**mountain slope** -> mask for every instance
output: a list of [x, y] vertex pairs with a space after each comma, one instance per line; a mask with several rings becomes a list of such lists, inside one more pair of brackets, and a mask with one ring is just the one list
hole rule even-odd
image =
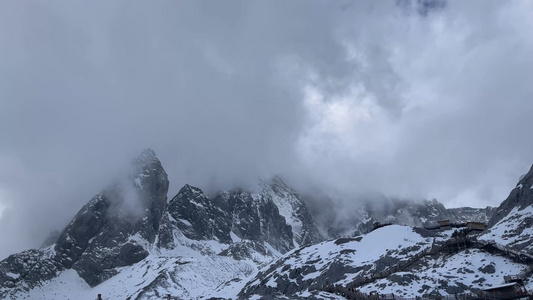
[[288, 253], [270, 265], [260, 270], [257, 276], [244, 287], [240, 294], [243, 298], [254, 297], [276, 297], [303, 298], [312, 296], [320, 298], [324, 297], [320, 291], [331, 285], [352, 286], [365, 293], [376, 291], [380, 293], [393, 293], [402, 297], [412, 297], [439, 292], [442, 295], [477, 291], [484, 288], [500, 285], [506, 275], [515, 275], [528, 267], [509, 258], [496, 255], [474, 247], [455, 250], [446, 246], [452, 231], [437, 234], [421, 229], [415, 229], [405, 226], [392, 225], [377, 229], [368, 234], [354, 238], [343, 238], [297, 249]]
[[291, 227], [294, 234], [294, 242], [298, 245], [310, 244], [319, 242], [324, 239], [317, 228], [311, 216], [303, 199], [279, 177], [275, 177], [269, 181], [261, 181], [258, 192], [253, 194], [254, 199], [260, 199], [264, 201], [272, 200], [278, 208], [280, 213]]
[[127, 180], [116, 183], [92, 198], [76, 215], [63, 231], [54, 245], [44, 250], [31, 250], [12, 255], [0, 263], [0, 296], [5, 296], [17, 291], [27, 291], [58, 275], [61, 271], [72, 268], [92, 287], [118, 273], [115, 268], [132, 264], [140, 261], [148, 255], [147, 245], [155, 240], [165, 203], [168, 186], [167, 176], [155, 154], [151, 149], [147, 149], [133, 162], [133, 170]]
[[494, 240], [504, 245], [512, 247], [515, 249], [525, 251], [533, 255], [533, 165], [530, 171], [524, 177], [520, 179], [516, 187], [511, 192], [508, 197], [498, 208], [488, 224], [490, 228], [481, 238], [487, 240]]

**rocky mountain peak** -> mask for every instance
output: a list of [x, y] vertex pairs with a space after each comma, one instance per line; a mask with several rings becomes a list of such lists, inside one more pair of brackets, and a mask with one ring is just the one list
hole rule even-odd
[[150, 148], [146, 148], [141, 152], [137, 158], [138, 161], [151, 162], [159, 161], [156, 154], [154, 150]]
[[73, 268], [90, 285], [95, 285], [115, 274], [114, 268], [129, 265], [145, 258], [148, 254], [148, 250], [145, 245], [155, 241], [166, 202], [167, 193], [169, 185], [167, 175], [152, 149], [146, 149], [133, 162], [133, 170], [128, 180], [119, 180], [117, 184], [111, 186], [95, 196], [79, 211], [69, 225], [65, 228], [56, 242], [55, 249], [62, 264], [67, 268]]
[[518, 182], [516, 186], [510, 193], [506, 200], [502, 202], [489, 222], [489, 227], [494, 225], [497, 223], [510, 213], [515, 207], [521, 210], [533, 204], [533, 165], [527, 174], [523, 175]]
[[[59, 235], [53, 245], [43, 250], [31, 250], [12, 256], [10, 261], [3, 261], [0, 269], [11, 274], [20, 274], [8, 283], [15, 289], [28, 289], [40, 285], [41, 282], [52, 278], [65, 269], [73, 269], [89, 286], [94, 286], [117, 274], [117, 267], [127, 266], [143, 260], [149, 253], [148, 247], [155, 241], [166, 204], [166, 197], [169, 184], [166, 173], [153, 150], [147, 149], [133, 160], [131, 173], [123, 178], [118, 178], [114, 183], [96, 195], [81, 209]], [[13, 262], [26, 261], [31, 257], [33, 264], [18, 264]]]
[[324, 239], [324, 238], [317, 228], [310, 213], [309, 212], [307, 206], [300, 195], [283, 181], [281, 177], [277, 176], [269, 180], [262, 180], [259, 185], [258, 192], [253, 194], [254, 199], [262, 201], [271, 201], [279, 208], [279, 214], [285, 218], [287, 224], [291, 226], [294, 236], [294, 242], [299, 245], [314, 243], [318, 242]]
[[488, 222], [489, 230], [484, 234], [483, 239], [495, 240], [504, 245], [513, 247], [516, 249], [533, 253], [533, 165], [528, 173], [520, 178], [516, 186], [510, 193], [506, 200], [504, 200]]
[[188, 184], [185, 184], [180, 190], [177, 195], [176, 197], [185, 198], [198, 198], [207, 199], [207, 197], [200, 188], [195, 187]]

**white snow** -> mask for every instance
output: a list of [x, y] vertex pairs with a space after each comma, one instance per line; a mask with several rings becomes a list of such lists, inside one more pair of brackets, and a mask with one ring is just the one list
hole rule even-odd
[[232, 240], [235, 243], [240, 242], [243, 240], [237, 236], [232, 230], [230, 233], [230, 236]]
[[13, 279], [17, 279], [21, 276], [19, 274], [11, 273], [12, 272], [8, 272], [4, 274], [7, 275], [7, 276], [12, 278]]
[[533, 217], [533, 205], [531, 205], [519, 211], [519, 207], [514, 207], [510, 213], [487, 231], [487, 232], [480, 236], [480, 239], [489, 241], [492, 240], [499, 244], [506, 245], [511, 245], [528, 236], [533, 238], [533, 227], [527, 227], [518, 234], [510, 234], [520, 226], [526, 222], [525, 218]]
[[[375, 262], [384, 256], [396, 258], [404, 262], [414, 255], [421, 253], [430, 248], [433, 242], [433, 238], [425, 238], [413, 231], [412, 227], [392, 225], [377, 229], [367, 235], [363, 235], [361, 240], [345, 240], [329, 241], [290, 251], [281, 258], [281, 263], [270, 273], [265, 274], [266, 278], [270, 277], [267, 284], [273, 284], [273, 278], [281, 276], [287, 280], [290, 270], [303, 266], [314, 266], [316, 271], [301, 276], [302, 281], [315, 279], [333, 263], [341, 263], [355, 268], [363, 266], [370, 266], [370, 270], [361, 270], [354, 273], [345, 273], [346, 278], [331, 283], [335, 284], [346, 285], [353, 282], [355, 278], [362, 276], [370, 276], [376, 268]], [[410, 278], [411, 282], [402, 285], [387, 278], [377, 280], [358, 289], [362, 292], [367, 293], [374, 291], [381, 293], [393, 293], [401, 297], [412, 297], [431, 292], [443, 282], [447, 282], [448, 286], [458, 286], [462, 284], [475, 288], [481, 289], [501, 285], [504, 275], [515, 275], [525, 270], [526, 266], [514, 262], [507, 258], [490, 254], [475, 248], [471, 248], [451, 255], [422, 255], [415, 271], [401, 271], [393, 274]], [[436, 242], [446, 242], [453, 229], [441, 236], [434, 238]], [[447, 295], [446, 290], [438, 289], [442, 295]], [[260, 272], [265, 272], [270, 268], [264, 267]], [[257, 280], [251, 285], [260, 285]], [[480, 270], [486, 270], [485, 274]]]
[[[102, 294], [103, 299], [125, 299], [129, 297], [133, 299], [155, 299], [159, 295], [170, 294], [181, 299], [205, 299], [213, 297], [235, 298], [244, 285], [256, 275], [258, 270], [257, 263], [250, 259], [236, 260], [230, 257], [216, 255], [229, 246], [212, 240], [203, 241], [189, 240], [180, 231], [175, 229], [174, 234], [175, 248], [171, 250], [159, 249], [149, 244], [139, 235], [130, 236], [129, 241], [143, 245], [150, 253], [144, 260], [131, 266], [116, 268], [119, 273], [93, 288], [89, 287], [81, 277], [73, 270], [65, 270], [57, 277], [36, 288], [25, 294], [21, 294], [17, 299], [95, 299], [98, 294]], [[273, 257], [257, 257], [258, 261], [268, 262]], [[9, 276], [15, 279], [18, 275], [10, 272]], [[153, 288], [146, 288], [153, 284]]]
[[[278, 208], [280, 215], [284, 217], [287, 224], [291, 226], [295, 238], [294, 242], [300, 241], [303, 233], [303, 224], [297, 215], [297, 211], [302, 202], [294, 192], [292, 191], [281, 182], [272, 182], [270, 183], [261, 181], [258, 193], [253, 193], [252, 197], [255, 201], [259, 201], [264, 198], [266, 199], [271, 198]], [[279, 189], [274, 190], [270, 185], [271, 184], [276, 185]]]
[[189, 221], [184, 219], [178, 218], [178, 221], [190, 227], [192, 227], [192, 225]]
[[[382, 279], [361, 288], [361, 291], [366, 293], [377, 290], [381, 293], [394, 293], [403, 297], [412, 297], [419, 296], [424, 285], [433, 287], [439, 286], [439, 282], [446, 281], [449, 286], [454, 286], [458, 283], [480, 289], [488, 288], [494, 286], [499, 286], [503, 281], [503, 275], [515, 275], [525, 268], [526, 266], [514, 263], [508, 259], [500, 256], [495, 256], [476, 249], [472, 249], [457, 253], [450, 257], [444, 258], [440, 257], [436, 259], [429, 257], [425, 259], [430, 267], [413, 273], [409, 272], [399, 272], [394, 274], [399, 275], [410, 275], [417, 279], [405, 286], [386, 279]], [[480, 273], [479, 268], [482, 268], [490, 264], [495, 268], [495, 272], [491, 274], [486, 274]], [[447, 295], [446, 291], [442, 290], [440, 294]], [[485, 279], [480, 281], [480, 274]]]

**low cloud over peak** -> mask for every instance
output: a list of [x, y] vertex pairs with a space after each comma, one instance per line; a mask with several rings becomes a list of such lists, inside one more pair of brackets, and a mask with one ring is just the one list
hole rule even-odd
[[347, 205], [358, 203], [362, 194], [377, 194], [405, 198], [436, 198], [449, 206], [475, 206], [498, 205], [533, 161], [533, 139], [528, 138], [528, 128], [532, 128], [533, 90], [529, 77], [533, 68], [532, 5], [526, 2], [446, 1], [363, 1], [342, 3], [312, 2], [219, 2], [187, 1], [150, 3], [133, 1], [81, 3], [61, 0], [52, 3], [4, 1], [0, 2], [0, 233], [3, 255], [40, 244], [49, 231], [62, 227], [87, 200], [100, 190], [146, 147], [153, 147], [169, 176], [171, 198], [186, 182], [208, 191], [252, 183], [278, 173], [300, 189], [318, 186], [323, 193]]

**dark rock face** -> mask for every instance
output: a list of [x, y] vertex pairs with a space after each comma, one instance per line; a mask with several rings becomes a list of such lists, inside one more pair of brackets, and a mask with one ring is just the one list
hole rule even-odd
[[[72, 268], [90, 285], [94, 286], [116, 274], [115, 267], [131, 265], [143, 259], [149, 254], [143, 245], [153, 243], [158, 233], [166, 203], [166, 196], [169, 184], [166, 173], [152, 150], [147, 148], [134, 162], [130, 177], [113, 185], [95, 196], [80, 210], [69, 224], [61, 233], [52, 247], [44, 250], [31, 250], [10, 256], [0, 263], [0, 278], [5, 279], [0, 282], [0, 287], [15, 287], [12, 292], [18, 289], [27, 290], [46, 280], [53, 278], [62, 270]], [[0, 294], [0, 298], [8, 294]]]
[[206, 240], [211, 239], [216, 236], [220, 241], [228, 243], [231, 241], [228, 228], [219, 230], [219, 225], [215, 217], [216, 211], [213, 204], [209, 198], [198, 188], [186, 184], [173, 199], [169, 203], [169, 214], [177, 221], [176, 225], [186, 237], [196, 240]]
[[212, 199], [206, 196], [200, 189], [187, 185], [169, 202], [169, 213], [175, 221], [177, 226], [187, 238], [197, 240], [216, 239], [221, 242], [229, 244], [233, 242], [230, 232], [234, 233], [238, 238], [261, 242], [267, 242], [277, 250], [283, 253], [293, 248], [292, 238], [293, 238], [291, 227], [286, 224], [285, 220], [279, 213], [277, 206], [270, 200], [255, 200], [247, 190], [239, 189], [228, 192], [222, 192]]
[[164, 212], [162, 217], [160, 221], [159, 232], [157, 242], [157, 246], [160, 248], [168, 249], [172, 249], [176, 246], [174, 241], [173, 234], [173, 229], [172, 224], [169, 217], [168, 208], [164, 211]]
[[288, 224], [292, 226], [294, 238], [295, 242], [300, 245], [313, 244], [324, 240], [324, 238], [318, 229], [305, 203], [300, 195], [286, 184], [280, 177], [274, 177], [272, 180], [262, 183], [258, 194], [265, 202], [270, 200], [275, 203], [279, 210], [281, 215], [284, 216]]
[[225, 211], [232, 212], [230, 216], [231, 219], [230, 226], [233, 232], [238, 236], [244, 239], [254, 240], [257, 241], [261, 240], [261, 232], [262, 230], [261, 217], [259, 213], [259, 203], [255, 203], [250, 193], [246, 190], [241, 189], [237, 189], [230, 192], [224, 192], [218, 195], [215, 200], [218, 203], [220, 203]]
[[8, 289], [13, 289], [12, 292], [22, 291], [26, 291], [40, 284], [41, 281], [47, 280], [55, 277], [64, 268], [57, 260], [53, 259], [53, 251], [47, 250], [30, 250], [12, 255], [0, 262], [0, 298], [4, 299], [8, 299]]
[[483, 235], [485, 239], [493, 239], [496, 235], [503, 240], [505, 244], [519, 250], [533, 254], [533, 235], [530, 230], [533, 226], [533, 166], [529, 172], [520, 179], [517, 185], [511, 192], [507, 198], [497, 209], [492, 218], [488, 221], [489, 230]]
[[116, 274], [114, 268], [133, 264], [145, 258], [149, 252], [139, 243], [141, 239], [153, 244], [156, 237], [165, 206], [169, 182], [166, 173], [152, 150], [148, 149], [142, 152], [140, 156], [135, 160], [133, 174], [128, 181], [117, 184], [94, 197], [88, 204], [84, 206], [62, 233], [57, 242], [55, 248], [64, 267], [75, 269], [78, 273], [89, 285], [94, 286]]
[[492, 216], [493, 216], [497, 209], [498, 208], [488, 206], [484, 208], [469, 208], [471, 207], [454, 208], [446, 209], [450, 214], [450, 221], [458, 223], [475, 222], [479, 222], [487, 224]]
[[507, 216], [516, 206], [520, 210], [522, 210], [529, 206], [533, 205], [533, 189], [530, 188], [533, 186], [533, 165], [528, 173], [524, 177], [520, 179], [517, 185], [511, 192], [505, 201], [503, 201], [489, 221], [487, 226], [491, 227]]

